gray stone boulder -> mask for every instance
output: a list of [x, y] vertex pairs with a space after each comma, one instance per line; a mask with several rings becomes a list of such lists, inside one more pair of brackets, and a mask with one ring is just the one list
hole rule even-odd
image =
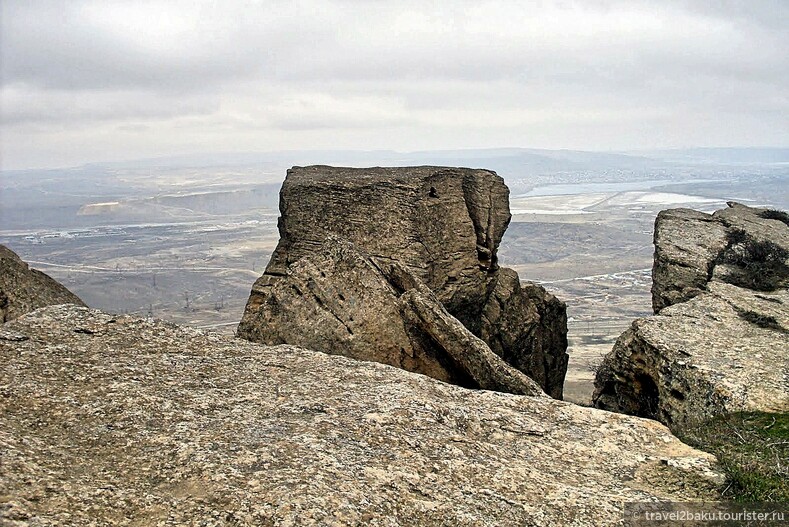
[[600, 367], [595, 382], [594, 405], [599, 408], [656, 419], [673, 427], [680, 427], [718, 415], [738, 411], [789, 412], [789, 290], [758, 293], [720, 282], [711, 282], [706, 292], [688, 301], [665, 308], [657, 315], [637, 320], [619, 339]]
[[717, 211], [712, 215], [688, 209], [673, 209], [660, 212], [655, 222], [654, 237], [655, 253], [654, 258], [652, 295], [653, 309], [656, 314], [664, 307], [688, 300], [706, 290], [706, 284], [714, 278], [750, 289], [769, 291], [789, 286], [789, 214], [767, 209], [753, 208], [730, 202], [728, 208]]
[[578, 406], [544, 397], [528, 397], [467, 389], [377, 363], [348, 359], [286, 345], [271, 347], [149, 319], [110, 315], [70, 305], [41, 308], [0, 328], [0, 524], [13, 527], [25, 525], [304, 525], [591, 526], [619, 524], [624, 502], [716, 500], [722, 477], [713, 457], [682, 444], [660, 423]]
[[654, 258], [652, 274], [652, 303], [655, 314], [667, 306], [686, 301], [706, 290], [706, 284], [710, 280], [715, 262], [727, 244], [727, 228], [712, 215], [688, 209], [671, 209], [660, 212], [657, 217], [654, 230]]
[[[447, 311], [509, 363], [538, 381], [547, 394], [560, 399], [567, 365], [565, 305], [537, 286], [519, 287], [514, 272], [499, 268], [497, 254], [499, 244], [510, 219], [507, 188], [502, 179], [492, 171], [438, 167], [375, 168], [360, 169], [311, 166], [290, 169], [280, 193], [279, 243], [264, 274], [254, 285], [237, 333], [240, 337], [260, 342], [279, 341], [282, 334], [300, 331], [266, 323], [255, 311], [268, 304], [267, 296], [274, 283], [292, 280], [290, 269], [304, 258], [321, 250], [332, 236], [348, 242], [380, 265], [395, 264], [429, 288]], [[347, 336], [345, 345], [337, 341], [332, 351], [361, 358], [353, 341], [363, 338], [357, 333]], [[385, 326], [391, 311], [376, 312], [371, 308], [367, 314], [373, 318], [365, 328], [370, 329]], [[440, 376], [435, 368], [422, 370], [409, 368], [445, 380], [458, 375], [450, 370]], [[319, 340], [311, 341], [286, 339], [316, 349], [326, 349]], [[333, 282], [339, 285], [344, 279], [342, 273], [333, 273]], [[297, 326], [301, 322], [291, 319], [288, 324]], [[345, 321], [348, 317], [334, 310]], [[364, 352], [373, 355], [371, 347]], [[392, 323], [400, 325], [395, 316]]]
[[84, 306], [83, 302], [75, 295], [62, 285], [44, 273], [29, 267], [18, 255], [3, 245], [0, 245], [0, 323], [16, 318], [26, 313], [44, 306], [67, 303]]
[[789, 216], [779, 211], [751, 208], [732, 203], [728, 208], [709, 215], [682, 209], [661, 212], [656, 222], [653, 282], [653, 305], [658, 314], [634, 322], [605, 358], [596, 375], [593, 404], [599, 408], [657, 419], [673, 427], [680, 427], [718, 415], [738, 411], [789, 411], [789, 242]]
[[351, 242], [373, 257], [396, 261], [436, 292], [441, 302], [451, 311], [478, 310], [476, 305], [485, 299], [488, 273], [498, 268], [497, 249], [511, 218], [508, 205], [509, 191], [501, 178], [492, 171], [435, 167], [369, 168], [364, 169], [311, 166], [290, 168], [280, 193], [280, 241], [265, 272], [272, 275], [284, 274], [290, 265], [322, 246], [327, 237], [333, 235]]

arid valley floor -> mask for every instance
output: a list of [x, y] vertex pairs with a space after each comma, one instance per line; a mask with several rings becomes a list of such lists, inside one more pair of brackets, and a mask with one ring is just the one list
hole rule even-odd
[[[135, 313], [230, 333], [240, 319], [252, 283], [262, 272], [277, 241], [277, 192], [285, 173], [285, 162], [226, 166], [117, 166], [84, 168], [71, 174], [53, 171], [30, 174], [6, 174], [3, 178], [0, 240], [31, 264], [67, 286], [91, 306], [113, 312]], [[711, 212], [733, 199], [751, 205], [789, 208], [789, 169], [784, 165], [750, 166], [688, 165], [628, 168], [619, 170], [555, 167], [518, 169], [495, 159], [438, 159], [429, 163], [483, 166], [498, 170], [510, 186], [512, 221], [502, 243], [499, 257], [502, 264], [515, 269], [522, 278], [540, 283], [568, 303], [570, 362], [565, 388], [565, 399], [584, 404], [589, 402], [595, 366], [633, 319], [651, 313], [650, 296], [653, 221], [659, 210], [681, 206]], [[349, 159], [350, 163], [365, 164], [367, 160]], [[400, 164], [421, 162], [410, 158]]]

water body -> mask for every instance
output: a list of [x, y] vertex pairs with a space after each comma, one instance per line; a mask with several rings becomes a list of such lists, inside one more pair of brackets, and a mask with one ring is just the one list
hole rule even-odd
[[519, 195], [515, 197], [532, 197], [587, 194], [594, 193], [614, 193], [632, 191], [645, 191], [666, 185], [719, 182], [723, 180], [715, 179], [693, 179], [691, 180], [651, 180], [624, 182], [582, 183], [558, 184], [539, 186], [524, 194]]

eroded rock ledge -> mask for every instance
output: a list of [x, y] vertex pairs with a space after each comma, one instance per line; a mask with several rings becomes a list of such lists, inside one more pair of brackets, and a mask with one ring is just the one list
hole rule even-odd
[[[255, 282], [238, 331], [240, 337], [267, 344], [297, 344], [317, 350], [381, 362], [467, 386], [491, 387], [503, 379], [485, 384], [457, 360], [424, 318], [416, 317], [399, 297], [409, 290], [425, 286], [439, 304], [467, 330], [484, 347], [536, 381], [549, 395], [560, 399], [567, 366], [566, 313], [564, 304], [535, 284], [520, 285], [516, 272], [498, 267], [497, 249], [510, 219], [507, 188], [502, 179], [491, 171], [440, 167], [379, 168], [359, 169], [314, 166], [291, 168], [280, 192], [280, 241], [263, 276]], [[349, 244], [359, 256], [352, 259], [359, 265], [332, 261], [334, 240]], [[391, 271], [392, 265], [398, 269], [399, 286]]]
[[84, 306], [83, 302], [75, 295], [65, 287], [44, 273], [34, 269], [30, 269], [27, 264], [20, 259], [18, 255], [3, 245], [0, 245], [0, 323], [16, 318], [26, 313], [44, 306], [68, 303]]
[[593, 526], [619, 523], [624, 501], [716, 499], [721, 477], [712, 458], [681, 443], [660, 423], [581, 407], [551, 399], [469, 390], [384, 365], [283, 346], [268, 347], [157, 321], [107, 314], [73, 305], [43, 308], [2, 326], [0, 345], [0, 523], [11, 526], [32, 525], [358, 525]]
[[732, 202], [728, 208], [710, 215], [685, 209], [663, 211], [657, 217], [655, 231], [655, 261], [653, 271], [653, 305], [657, 315], [638, 320], [620, 337], [611, 353], [606, 356], [596, 376], [593, 400], [595, 407], [657, 419], [671, 426], [678, 427], [728, 412], [751, 410], [781, 412], [789, 411], [789, 244], [789, 215], [782, 212], [747, 207]]

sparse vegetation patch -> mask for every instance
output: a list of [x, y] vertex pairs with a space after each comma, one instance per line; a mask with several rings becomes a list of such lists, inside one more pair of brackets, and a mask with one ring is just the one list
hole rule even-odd
[[729, 234], [729, 244], [722, 257], [722, 263], [738, 268], [738, 272], [726, 278], [733, 284], [755, 290], [766, 291], [774, 290], [785, 284], [789, 275], [789, 267], [786, 262], [789, 257], [789, 251], [782, 247], [768, 240], [756, 240], [750, 237], [742, 229], [732, 229]]
[[785, 332], [786, 331], [779, 323], [775, 317], [749, 310], [738, 310], [738, 315], [745, 320], [758, 326], [763, 328], [776, 330]]
[[767, 219], [771, 219], [775, 220], [780, 221], [789, 226], [789, 213], [780, 210], [772, 209], [768, 209], [763, 211], [758, 214], [761, 218]]
[[718, 458], [727, 476], [727, 484], [723, 493], [724, 497], [741, 502], [789, 502], [789, 413], [738, 412], [711, 419], [695, 426], [675, 431], [680, 439], [692, 446], [713, 454]]

